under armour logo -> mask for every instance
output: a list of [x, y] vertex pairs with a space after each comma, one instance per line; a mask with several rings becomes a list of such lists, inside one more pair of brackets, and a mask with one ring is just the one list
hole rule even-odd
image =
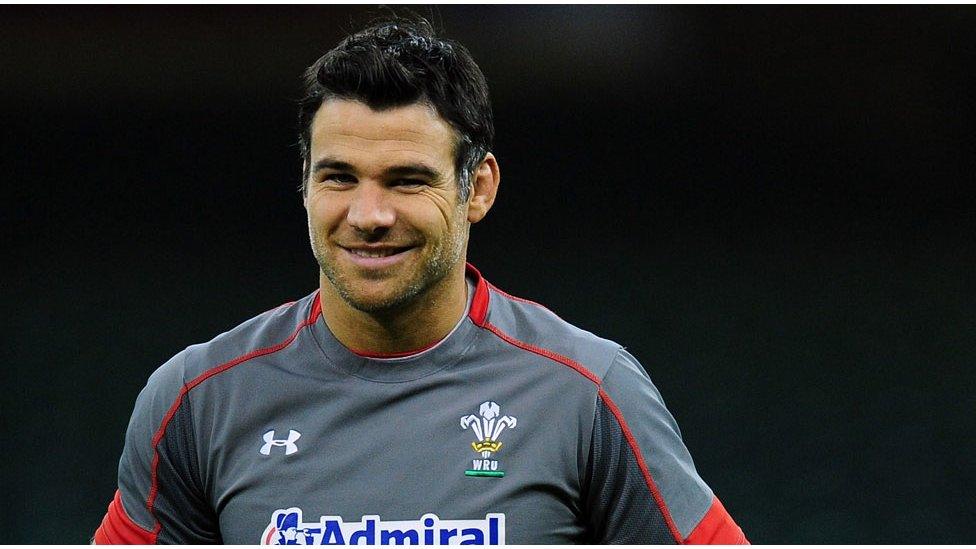
[[262, 435], [265, 442], [259, 452], [264, 455], [270, 455], [272, 447], [276, 447], [285, 446], [285, 455], [290, 455], [298, 451], [297, 445], [295, 443], [302, 435], [297, 431], [289, 429], [288, 439], [274, 439], [275, 431], [271, 430]]

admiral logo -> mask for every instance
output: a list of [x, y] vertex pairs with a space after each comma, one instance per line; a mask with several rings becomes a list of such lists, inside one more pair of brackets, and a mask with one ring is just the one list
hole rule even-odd
[[476, 439], [471, 445], [472, 449], [481, 455], [482, 459], [472, 460], [472, 468], [465, 471], [465, 475], [470, 476], [493, 477], [502, 477], [505, 473], [499, 469], [497, 460], [489, 459], [493, 453], [497, 453], [502, 448], [502, 443], [499, 439], [500, 434], [507, 428], [515, 428], [517, 424], [516, 418], [511, 416], [500, 416], [500, 407], [496, 402], [486, 401], [479, 406], [479, 415], [472, 414], [461, 417], [460, 422], [462, 429], [471, 429], [475, 435]]
[[316, 522], [303, 522], [301, 508], [294, 507], [274, 511], [261, 539], [261, 545], [421, 545], [425, 546], [448, 545], [505, 545], [505, 515], [501, 513], [490, 513], [482, 520], [442, 520], [434, 514], [425, 514], [418, 520], [394, 521], [384, 521], [378, 516], [363, 516], [360, 522], [345, 522], [339, 516], [323, 516]]

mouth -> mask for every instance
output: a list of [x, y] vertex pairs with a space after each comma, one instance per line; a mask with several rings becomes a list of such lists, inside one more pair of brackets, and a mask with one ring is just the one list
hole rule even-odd
[[371, 247], [367, 246], [353, 247], [340, 246], [352, 263], [363, 268], [376, 268], [387, 267], [395, 264], [402, 260], [410, 250], [414, 250], [414, 246], [403, 246], [399, 247], [387, 246], [379, 246]]
[[389, 257], [403, 252], [409, 249], [409, 247], [399, 247], [395, 248], [344, 248], [350, 253], [359, 257], [370, 258], [378, 258]]

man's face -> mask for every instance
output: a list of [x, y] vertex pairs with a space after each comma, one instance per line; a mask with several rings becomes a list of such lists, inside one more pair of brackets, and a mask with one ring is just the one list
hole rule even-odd
[[356, 309], [366, 312], [390, 310], [409, 303], [441, 281], [465, 256], [469, 225], [464, 204], [459, 204], [453, 157], [454, 130], [428, 106], [420, 103], [376, 112], [359, 101], [331, 100], [324, 102], [313, 119], [311, 133], [310, 175], [305, 202], [312, 250], [324, 274], [341, 298]]

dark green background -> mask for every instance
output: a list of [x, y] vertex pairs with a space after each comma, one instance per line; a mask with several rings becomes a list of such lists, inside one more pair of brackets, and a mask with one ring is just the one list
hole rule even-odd
[[[571, 322], [624, 344], [645, 364], [677, 418], [700, 471], [753, 541], [771, 543], [971, 543], [974, 502], [974, 302], [976, 9], [972, 7], [821, 7], [443, 7], [432, 13], [437, 23], [471, 49], [492, 86], [503, 180], [498, 203], [472, 236], [470, 257], [490, 281], [512, 293], [542, 302]], [[117, 461], [134, 398], [152, 370], [188, 344], [207, 340], [251, 316], [314, 290], [317, 280], [299, 197], [294, 105], [303, 68], [365, 19], [360, 7], [0, 7], [0, 118], [3, 201], [3, 358], [1, 543], [86, 542], [114, 492]]]

